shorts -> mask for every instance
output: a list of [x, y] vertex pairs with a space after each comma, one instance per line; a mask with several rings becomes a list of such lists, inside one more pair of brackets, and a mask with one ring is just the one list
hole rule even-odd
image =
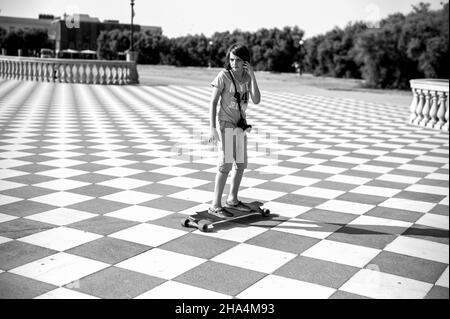
[[248, 164], [247, 147], [247, 138], [246, 133], [242, 131], [242, 129], [238, 128], [232, 123], [224, 121], [219, 121], [220, 131], [220, 139], [221, 141], [219, 149], [219, 163], [218, 167], [220, 172], [225, 173], [230, 172], [234, 164], [235, 170], [242, 170], [246, 169]]

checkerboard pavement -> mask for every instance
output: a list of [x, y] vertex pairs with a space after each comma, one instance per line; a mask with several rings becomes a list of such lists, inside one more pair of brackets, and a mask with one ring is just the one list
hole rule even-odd
[[268, 218], [254, 217], [217, 227], [212, 234], [181, 227], [180, 219], [207, 206], [212, 198], [217, 156], [214, 147], [204, 142], [208, 126], [209, 87], [171, 86], [105, 86], [25, 82], [0, 80], [0, 298], [374, 298], [449, 298], [449, 256], [448, 133], [407, 125], [409, 111], [406, 107], [316, 96], [262, 92], [262, 102], [259, 106], [249, 105], [248, 116], [255, 129], [249, 136], [249, 168], [245, 174], [240, 192], [241, 200], [261, 200], [273, 214]]

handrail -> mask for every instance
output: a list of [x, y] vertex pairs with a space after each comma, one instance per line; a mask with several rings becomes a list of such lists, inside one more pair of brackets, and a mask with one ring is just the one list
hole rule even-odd
[[139, 84], [136, 62], [132, 61], [87, 60], [83, 59], [68, 59], [46, 58], [21, 57], [11, 56], [0, 56], [0, 76], [8, 79], [27, 80], [49, 82], [78, 83], [93, 84], [111, 84], [115, 85], [134, 84]]
[[415, 79], [410, 81], [411, 88], [413, 95], [413, 99], [410, 106], [411, 115], [409, 120], [411, 124], [413, 124], [429, 128], [449, 131], [449, 101], [448, 97], [449, 89], [449, 79]]

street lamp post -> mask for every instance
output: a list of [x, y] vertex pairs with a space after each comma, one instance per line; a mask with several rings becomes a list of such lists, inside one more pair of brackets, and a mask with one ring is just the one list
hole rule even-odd
[[133, 20], [135, 15], [134, 8], [135, 1], [133, 0], [130, 1], [131, 9], [131, 32], [130, 47], [127, 52], [127, 61], [132, 61], [136, 62], [137, 60], [137, 54], [134, 50], [134, 40], [133, 42], [134, 34], [134, 29]]
[[209, 44], [208, 49], [209, 47], [209, 53], [208, 68], [211, 68], [212, 66], [212, 49], [213, 41], [211, 40], [207, 43]]
[[301, 40], [299, 42], [299, 54], [298, 71], [298, 75], [301, 76], [303, 72], [303, 53], [302, 51], [304, 42], [305, 41]]

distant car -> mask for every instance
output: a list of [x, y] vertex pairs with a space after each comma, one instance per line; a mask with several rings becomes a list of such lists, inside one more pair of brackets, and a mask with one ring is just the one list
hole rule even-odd
[[53, 58], [54, 56], [53, 50], [44, 48], [40, 50], [40, 57], [43, 58]]

